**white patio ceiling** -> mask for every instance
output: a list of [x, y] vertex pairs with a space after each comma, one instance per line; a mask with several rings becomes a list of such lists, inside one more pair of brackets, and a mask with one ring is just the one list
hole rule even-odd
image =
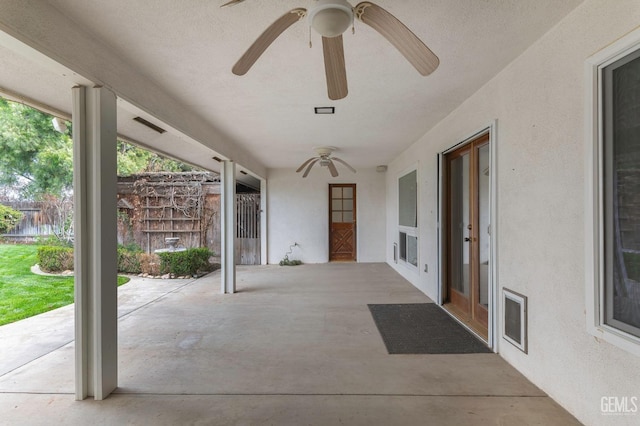
[[[368, 26], [356, 21], [354, 36], [349, 29], [344, 37], [349, 93], [344, 100], [332, 101], [327, 98], [320, 36], [312, 34], [313, 48], [309, 48], [309, 30], [306, 20], [297, 23], [279, 37], [244, 77], [231, 74], [233, 64], [267, 26], [290, 9], [313, 6], [314, 0], [248, 0], [236, 6], [220, 9], [223, 0], [45, 0], [78, 29], [147, 79], [193, 116], [208, 124], [231, 144], [237, 146], [266, 168], [294, 168], [313, 154], [312, 146], [337, 145], [341, 157], [357, 168], [387, 164], [483, 85], [582, 1], [578, 0], [379, 0], [375, 2], [400, 19], [438, 55], [441, 65], [431, 76], [423, 77], [381, 36]], [[69, 87], [84, 82], [81, 69], [71, 69], [80, 75], [52, 71], [52, 67], [37, 65], [5, 36], [0, 41], [0, 87], [28, 97], [67, 113], [71, 111]], [[146, 114], [126, 102], [120, 102], [119, 133], [148, 146], [191, 162], [211, 168], [212, 146], [203, 147], [174, 131], [160, 135], [132, 121], [133, 116]], [[27, 16], [32, 1], [1, 0], [6, 10], [22, 3]], [[313, 115], [315, 106], [336, 106], [336, 115]]]

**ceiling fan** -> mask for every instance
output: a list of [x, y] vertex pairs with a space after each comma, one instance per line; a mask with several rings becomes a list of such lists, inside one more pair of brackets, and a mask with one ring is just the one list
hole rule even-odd
[[356, 173], [355, 169], [343, 160], [339, 158], [330, 156], [334, 150], [338, 149], [334, 147], [319, 147], [315, 148], [317, 156], [308, 159], [296, 170], [297, 174], [307, 167], [302, 177], [306, 178], [310, 172], [311, 168], [317, 163], [324, 167], [328, 167], [330, 172], [333, 177], [337, 177], [339, 173], [334, 163], [334, 161], [341, 163], [354, 173]]
[[[403, 56], [424, 76], [431, 74], [439, 65], [439, 59], [417, 36], [395, 17], [384, 9], [368, 1], [362, 2], [353, 7], [345, 0], [319, 0], [310, 10], [299, 8], [292, 9], [278, 19], [261, 34], [232, 68], [233, 73], [240, 76], [246, 74], [257, 60], [276, 38], [292, 25], [308, 15], [309, 26], [322, 36], [325, 71], [329, 99], [334, 100], [343, 99], [348, 93], [342, 34], [353, 24], [354, 17], [376, 30], [400, 51]], [[221, 6], [228, 6], [237, 4], [245, 0], [233, 0]]]

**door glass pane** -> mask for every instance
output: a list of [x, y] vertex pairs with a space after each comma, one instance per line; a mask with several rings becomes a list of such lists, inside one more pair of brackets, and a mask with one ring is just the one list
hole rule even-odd
[[337, 199], [342, 198], [342, 187], [332, 187], [332, 198], [334, 199], [339, 198]]
[[343, 205], [342, 200], [338, 199], [334, 199], [333, 201], [332, 199], [332, 210], [341, 210], [343, 209]]
[[450, 187], [451, 201], [450, 199], [451, 229], [450, 234], [451, 284], [452, 288], [469, 298], [470, 278], [470, 248], [471, 244], [464, 239], [469, 237], [470, 232], [468, 228], [469, 224], [470, 211], [469, 194], [469, 153], [467, 153], [451, 161], [450, 166]]
[[348, 223], [352, 223], [353, 221], [353, 212], [349, 211], [344, 211], [343, 214], [343, 222]]
[[344, 200], [343, 201], [343, 205], [342, 209], [346, 211], [352, 211], [353, 209], [353, 200], [351, 199], [346, 199]]
[[340, 189], [343, 189], [342, 198], [349, 199], [353, 199], [353, 188], [351, 187], [345, 187]]
[[340, 223], [343, 221], [342, 218], [342, 212], [340, 211], [335, 211], [333, 212], [332, 213], [332, 222], [335, 223]]
[[478, 158], [478, 203], [479, 215], [478, 219], [479, 227], [478, 231], [479, 243], [479, 292], [478, 299], [480, 304], [488, 308], [489, 259], [490, 237], [490, 179], [489, 156], [489, 145], [485, 144], [477, 150]]

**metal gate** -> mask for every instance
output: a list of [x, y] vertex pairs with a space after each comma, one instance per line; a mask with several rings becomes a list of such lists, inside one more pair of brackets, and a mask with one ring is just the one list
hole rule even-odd
[[236, 236], [235, 245], [236, 263], [244, 265], [259, 265], [261, 261], [260, 226], [260, 194], [236, 194]]

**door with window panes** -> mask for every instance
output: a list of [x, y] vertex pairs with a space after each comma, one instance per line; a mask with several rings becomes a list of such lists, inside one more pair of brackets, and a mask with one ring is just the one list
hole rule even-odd
[[356, 184], [329, 184], [329, 261], [356, 261]]
[[490, 194], [489, 135], [485, 134], [474, 140], [468, 144], [446, 155], [446, 268], [445, 275], [447, 294], [445, 307], [457, 317], [486, 339], [488, 335], [489, 283], [490, 212], [489, 207]]

